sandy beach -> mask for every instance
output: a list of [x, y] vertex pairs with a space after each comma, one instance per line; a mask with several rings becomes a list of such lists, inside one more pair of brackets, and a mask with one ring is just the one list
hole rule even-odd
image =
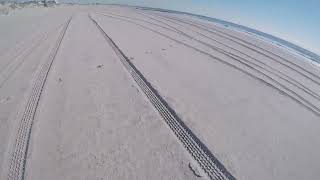
[[24, 179], [28, 180], [47, 179], [260, 179], [317, 179], [320, 175], [320, 138], [320, 68], [299, 55], [250, 34], [218, 24], [187, 15], [156, 11], [134, 7], [110, 5], [61, 5], [48, 8], [22, 8], [0, 17], [0, 179]]

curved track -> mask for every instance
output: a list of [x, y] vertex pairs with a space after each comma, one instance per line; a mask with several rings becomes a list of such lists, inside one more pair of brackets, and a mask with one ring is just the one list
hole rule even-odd
[[[213, 59], [217, 60], [222, 63], [232, 67], [244, 73], [277, 90], [281, 93], [289, 97], [298, 103], [302, 105], [313, 112], [317, 115], [320, 116], [320, 108], [315, 105], [311, 102], [296, 92], [281, 83], [272, 77], [268, 75], [260, 70], [250, 65], [247, 61], [247, 60], [236, 55], [230, 55], [230, 53], [227, 53], [220, 49], [211, 46], [211, 45], [207, 44], [207, 46], [217, 51], [222, 53], [227, 56], [231, 59], [260, 74], [263, 75], [264, 78], [259, 77], [248, 71], [239, 66], [217, 57], [209, 53], [178, 40], [161, 32], [155, 30], [140, 24], [136, 22], [132, 21], [130, 17], [123, 16], [115, 17], [114, 13], [113, 15], [112, 15], [102, 14], [103, 15], [112, 18], [124, 21], [131, 23], [160, 35], [176, 42], [187, 47], [197, 51], [212, 58]], [[137, 20], [137, 18], [133, 19]], [[149, 21], [145, 21], [143, 22], [147, 22]], [[170, 28], [165, 28], [168, 29]]]
[[[293, 78], [276, 69], [252, 56], [251, 56], [224, 43], [210, 37], [200, 32], [191, 29], [185, 26], [180, 25], [180, 26], [189, 30], [203, 37], [215, 42], [244, 56], [252, 60], [254, 61], [252, 61], [246, 60], [246, 59], [236, 55], [234, 53], [225, 51], [225, 50], [199, 40], [185, 33], [173, 26], [169, 24], [159, 20], [159, 19], [163, 19], [165, 18], [160, 17], [160, 16], [156, 18], [150, 16], [144, 13], [142, 13], [136, 12], [152, 20], [156, 21], [165, 25], [169, 27], [173, 30], [178, 32], [183, 35], [184, 35], [189, 38], [209, 47], [226, 55], [231, 55], [237, 57], [237, 59], [240, 59], [254, 66], [266, 71], [271, 74], [287, 82], [308, 94], [318, 100], [320, 100], [320, 96], [314, 91], [304, 85]], [[178, 23], [168, 19], [164, 19], [169, 22], [177, 24]]]
[[[301, 75], [319, 85], [320, 85], [320, 76], [312, 72], [311, 72], [297, 64], [274, 53], [260, 47], [252, 43], [235, 36], [222, 31], [217, 29], [213, 29], [212, 27], [208, 27], [202, 24], [198, 23], [194, 21], [181, 19], [181, 18], [165, 16], [163, 15], [158, 15], [166, 18], [171, 19], [197, 28], [229, 40], [253, 51], [264, 56], [269, 59], [282, 65], [294, 71], [295, 71]], [[275, 58], [278, 58], [282, 60], [278, 60]]]

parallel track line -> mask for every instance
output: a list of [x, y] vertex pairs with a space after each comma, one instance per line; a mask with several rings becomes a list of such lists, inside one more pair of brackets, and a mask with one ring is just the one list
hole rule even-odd
[[164, 120], [168, 125], [180, 141], [190, 154], [199, 164], [199, 165], [203, 170], [209, 177], [211, 179], [215, 179], [219, 180], [226, 179], [235, 179], [226, 169], [212, 154], [206, 147], [191, 131], [176, 114], [174, 111], [144, 77], [140, 72], [124, 54], [115, 43], [105, 32], [95, 19], [90, 16], [89, 17], [97, 27], [100, 31], [109, 44], [113, 49], [120, 60], [124, 66], [147, 97], [151, 103], [157, 110]]
[[315, 105], [300, 95], [296, 93], [296, 92], [285, 86], [273, 78], [262, 72], [261, 71], [238, 59], [233, 55], [225, 54], [225, 55], [248, 68], [259, 73], [272, 82], [270, 82], [253, 74], [234, 64], [215, 56], [202, 50], [190, 45], [169, 36], [163, 33], [135, 22], [134, 21], [123, 18], [121, 18], [105, 14], [97, 13], [107, 17], [124, 21], [131, 23], [160, 35], [180, 44], [192, 49], [202, 54], [209, 56], [209, 57], [218, 61], [233, 68], [238, 70], [259, 81], [277, 90], [282, 94], [285, 95], [306, 108], [318, 116], [320, 116], [320, 108]]
[[[174, 21], [169, 19], [165, 19], [165, 18], [161, 16], [156, 16], [159, 18], [178, 25], [191, 31], [201, 36], [217, 43], [221, 45], [239, 53], [255, 61], [253, 62], [245, 59], [239, 56], [238, 60], [239, 59], [244, 60], [249, 63], [270, 73], [287, 82], [293, 85], [299, 89], [303, 91], [317, 99], [320, 100], [320, 95], [315, 92], [298, 81], [292, 78], [280, 71], [261, 61], [247, 54], [228, 45], [210, 37], [202, 33], [180, 24], [179, 23], [178, 21]], [[182, 31], [175, 27], [157, 19], [150, 16], [144, 13], [142, 13], [136, 12], [139, 14], [144, 15], [144, 16], [153, 20], [164, 24], [171, 28], [175, 31], [182, 32]], [[227, 54], [238, 56], [230, 52], [228, 52], [219, 48], [215, 46], [212, 46], [213, 48], [221, 50], [223, 54], [227, 55]], [[187, 34], [183, 32], [183, 34], [186, 34], [185, 36], [191, 38], [189, 39], [194, 40], [200, 42], [196, 39]], [[267, 68], [265, 68], [261, 66], [265, 66]]]
[[56, 46], [52, 50], [47, 61], [43, 64], [36, 79], [29, 98], [27, 101], [27, 103], [19, 125], [15, 143], [13, 148], [12, 157], [11, 157], [9, 170], [7, 178], [9, 180], [24, 180], [24, 175], [27, 155], [31, 132], [33, 120], [35, 115], [42, 91], [46, 81], [49, 72], [53, 62], [57, 54], [68, 27], [72, 19], [71, 17], [65, 25], [61, 32], [59, 37], [56, 42]]
[[[320, 82], [300, 71], [296, 70], [299, 69], [314, 77], [319, 80], [320, 80], [320, 76], [314, 73], [309, 71], [301, 66], [282, 57], [281, 56], [271, 52], [268, 50], [262, 48], [250, 42], [246, 41], [242, 39], [219, 30], [211, 28], [199, 23], [193, 22], [195, 21], [190, 21], [175, 17], [170, 17], [163, 15], [159, 15], [161, 16], [181, 22], [198, 28], [221, 37], [229, 40], [249, 49], [270, 59], [296, 72], [320, 86]], [[275, 58], [270, 56], [274, 56], [280, 59], [282, 60], [280, 61]]]

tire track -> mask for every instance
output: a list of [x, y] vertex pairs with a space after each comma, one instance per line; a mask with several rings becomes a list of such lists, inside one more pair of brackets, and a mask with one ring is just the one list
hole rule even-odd
[[[30, 38], [31, 37], [24, 38], [18, 42], [14, 43], [16, 44], [16, 46], [12, 48], [6, 47], [8, 48], [5, 48], [4, 52], [7, 52], [0, 55], [0, 59], [3, 59], [7, 56], [11, 54], [9, 53], [15, 53], [15, 54], [14, 58], [15, 57], [19, 54], [21, 54], [21, 50], [22, 52], [26, 43], [27, 45], [28, 41], [32, 41], [39, 35], [34, 35]], [[36, 22], [31, 25], [31, 27], [38, 27], [40, 24], [40, 22]]]
[[[165, 25], [171, 28], [175, 31], [179, 32], [192, 40], [196, 41], [219, 52], [224, 54], [225, 55], [232, 55], [236, 57], [239, 57], [242, 61], [246, 61], [248, 63], [266, 71], [285, 81], [303, 91], [319, 101], [320, 101], [320, 95], [315, 92], [301, 83], [278, 70], [263, 62], [255, 58], [236, 49], [226, 44], [216, 40], [206, 35], [194, 30], [182, 25], [179, 26], [185, 28], [201, 36], [217, 43], [221, 45], [239, 53], [245, 56], [250, 59], [254, 60], [254, 62], [253, 62], [247, 60], [230, 52], [228, 52], [216, 46], [206, 43], [191, 36], [187, 34], [175, 27], [169, 24], [159, 20], [144, 13], [136, 12], [136, 13], [148, 18], [154, 21], [156, 21]], [[177, 24], [178, 23], [158, 16], [158, 18], [163, 19], [166, 21]], [[261, 66], [264, 66], [272, 70], [268, 70]], [[260, 65], [256, 64], [257, 61]]]
[[[320, 116], [320, 109], [316, 106], [300, 95], [295, 92], [289, 88], [280, 83], [273, 78], [269, 76], [257, 69], [251, 66], [250, 65], [238, 60], [239, 57], [235, 57], [235, 55], [225, 54], [233, 60], [240, 63], [250, 69], [264, 76], [268, 81], [253, 74], [236, 65], [226, 61], [213, 55], [202, 50], [185, 43], [165, 34], [145, 26], [130, 20], [127, 20], [131, 18], [129, 18], [125, 19], [105, 14], [101, 15], [105, 16], [134, 24], [145, 29], [153, 32], [159, 35], [167, 38], [179, 44], [183, 45], [196, 51], [220, 62], [226, 65], [236, 69], [263, 83], [277, 90], [282, 94], [285, 95], [306, 108], [317, 115], [318, 116]], [[272, 82], [267, 82], [270, 81]]]
[[[39, 33], [35, 35], [30, 38], [27, 38], [23, 40], [15, 47], [7, 51], [7, 54], [4, 54], [0, 56], [1, 59], [6, 59], [6, 56], [8, 56], [8, 62], [7, 62], [3, 65], [1, 65], [0, 72], [4, 71], [4, 69], [8, 66], [14, 61], [18, 58], [22, 56], [28, 51], [31, 51], [29, 50], [31, 47], [31, 50], [33, 46], [28, 46], [28, 48], [23, 48], [27, 46], [27, 44], [36, 44], [50, 34], [50, 32], [45, 32], [43, 33]], [[55, 30], [63, 26], [66, 23], [63, 23], [59, 25], [58, 24], [57, 28], [54, 28]], [[10, 57], [11, 52], [12, 53], [16, 54], [12, 57]]]
[[[158, 15], [166, 18], [171, 19], [197, 28], [218, 36], [231, 41], [249, 49], [273, 61], [282, 65], [296, 72], [302, 76], [317, 84], [318, 85], [320, 85], [320, 76], [314, 73], [307, 70], [303, 67], [297, 64], [278, 55], [274, 53], [260, 47], [250, 42], [244, 40], [235, 36], [228, 34], [220, 30], [214, 29], [212, 27], [208, 27], [200, 23], [188, 20], [183, 20], [180, 18], [174, 17], [170, 17], [163, 15]], [[282, 61], [277, 60], [276, 58], [270, 56], [274, 56], [282, 60]], [[307, 76], [310, 75], [314, 77], [313, 78], [309, 76]], [[305, 73], [302, 73], [305, 72], [309, 75], [306, 75]], [[303, 72], [301, 72], [301, 71], [298, 70], [302, 70]], [[266, 54], [269, 53], [270, 55]]]
[[172, 108], [166, 103], [158, 93], [144, 77], [140, 72], [124, 54], [114, 42], [104, 31], [95, 19], [90, 16], [89, 17], [101, 32], [104, 37], [115, 52], [124, 66], [131, 75], [135, 81], [139, 86], [150, 101], [153, 106], [157, 109], [159, 113], [183, 145], [191, 155], [199, 164], [206, 174], [212, 179], [216, 179], [220, 180], [225, 179], [235, 179], [225, 168], [212, 154], [205, 146], [191, 131], [176, 114]]
[[36, 79], [30, 95], [27, 101], [27, 103], [19, 125], [15, 143], [13, 149], [11, 157], [9, 170], [7, 178], [9, 180], [23, 180], [24, 176], [26, 161], [27, 154], [33, 120], [37, 109], [38, 103], [50, 69], [60, 47], [62, 41], [69, 25], [72, 19], [72, 16], [62, 30], [59, 37], [56, 42], [56, 46], [52, 50], [50, 54], [49, 58], [42, 66]]
[[2, 88], [7, 81], [25, 61], [28, 56], [37, 48], [41, 45], [42, 42], [46, 41], [51, 33], [55, 32], [65, 24], [66, 23], [64, 23], [60, 25], [52, 31], [44, 33], [36, 42], [26, 49], [25, 49], [21, 52], [15, 56], [6, 64], [3, 67], [0, 71], [0, 88]]
[[[16, 52], [22, 52], [26, 43], [27, 45], [28, 41], [34, 41], [32, 40], [39, 36], [40, 33], [36, 33], [38, 34], [32, 34], [32, 37], [25, 37], [20, 40], [15, 40], [17, 41], [13, 44], [16, 44], [16, 46], [12, 48], [8, 47], [4, 49], [6, 50], [2, 51], [6, 53], [4, 53], [0, 54], [0, 59], [4, 58], [6, 56], [11, 53], [20, 54]], [[35, 31], [37, 29], [34, 27], [38, 27], [41, 26], [41, 21], [37, 21], [35, 22], [31, 22], [28, 26], [32, 28], [31, 31]], [[22, 36], [22, 34], [19, 35]]]
[[[122, 17], [123, 18], [127, 18], [133, 20], [135, 20], [147, 23], [153, 25], [157, 26], [170, 31], [173, 31], [180, 34], [181, 32], [179, 31], [173, 30], [165, 26], [164, 26], [151, 22], [141, 19], [133, 17], [124, 16], [122, 15], [116, 14], [109, 12], [107, 13], [114, 16]], [[104, 13], [100, 12], [96, 12], [96, 14], [106, 15]], [[183, 35], [185, 35], [191, 38], [192, 38], [191, 36], [187, 35], [188, 34], [182, 32]]]

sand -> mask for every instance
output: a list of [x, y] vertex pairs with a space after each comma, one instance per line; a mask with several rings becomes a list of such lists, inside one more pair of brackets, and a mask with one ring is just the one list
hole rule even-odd
[[22, 176], [26, 179], [209, 179], [170, 129], [124, 67], [110, 46], [88, 16], [90, 14], [150, 83], [187, 126], [236, 179], [315, 179], [319, 176], [320, 124], [320, 69], [301, 57], [251, 35], [216, 24], [184, 15], [150, 11], [127, 7], [111, 6], [70, 6], [68, 7], [24, 9], [0, 17], [1, 37], [5, 40], [0, 42], [0, 84], [0, 141], [2, 145], [0, 149], [1, 178], [7, 179], [18, 126], [39, 70], [50, 55], [64, 24], [72, 16], [71, 21], [50, 69], [40, 96], [28, 139], [25, 166]]

